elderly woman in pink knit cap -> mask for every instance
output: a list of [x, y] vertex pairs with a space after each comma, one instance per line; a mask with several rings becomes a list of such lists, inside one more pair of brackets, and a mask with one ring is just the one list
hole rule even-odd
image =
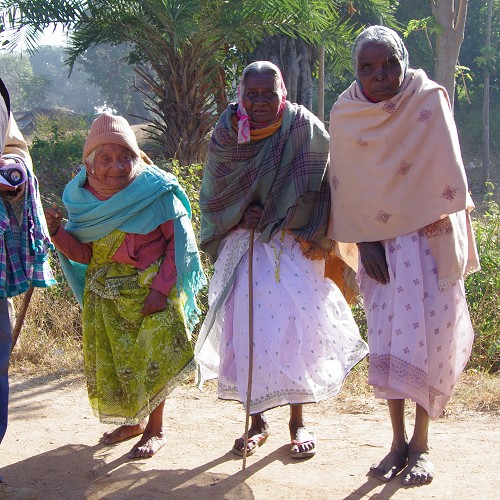
[[[428, 79], [423, 71], [408, 68], [408, 55], [402, 40], [394, 31], [382, 26], [371, 26], [358, 36], [353, 49], [353, 65], [357, 79], [339, 98], [333, 107], [330, 120], [332, 213], [329, 235], [337, 241], [357, 244], [359, 251], [358, 279], [367, 317], [369, 334], [369, 383], [374, 386], [375, 397], [388, 400], [393, 436], [391, 451], [371, 469], [374, 476], [384, 481], [390, 480], [402, 470], [402, 484], [424, 484], [433, 480], [434, 469], [428, 455], [428, 437], [429, 419], [435, 419], [441, 414], [470, 355], [473, 337], [464, 288], [464, 276], [479, 268], [469, 215], [472, 208], [456, 130], [446, 89]], [[413, 436], [408, 440], [405, 428], [405, 399], [416, 402], [416, 416]]]
[[113, 431], [104, 433], [103, 444], [116, 443], [137, 435], [142, 435], [129, 454], [129, 458], [148, 458], [166, 443], [163, 427], [163, 411], [165, 398], [183, 374], [189, 369], [193, 353], [189, 330], [197, 322], [198, 312], [195, 297], [205, 281], [190, 220], [191, 212], [187, 196], [174, 177], [155, 167], [139, 148], [133, 130], [124, 118], [104, 113], [93, 122], [84, 147], [83, 159], [85, 166], [64, 190], [63, 200], [68, 212], [68, 221], [65, 227], [61, 227], [61, 211], [56, 207], [46, 209], [46, 217], [52, 240], [59, 252], [64, 272], [82, 307], [83, 343], [88, 393], [92, 408], [101, 421], [119, 425]]

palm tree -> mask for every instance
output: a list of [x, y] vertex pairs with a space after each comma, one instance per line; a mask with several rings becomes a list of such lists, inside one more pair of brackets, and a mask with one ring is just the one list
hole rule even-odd
[[[164, 146], [166, 158], [177, 158], [182, 165], [203, 161], [206, 137], [216, 120], [219, 112], [227, 105], [231, 74], [227, 69], [233, 53], [249, 53], [266, 37], [279, 34], [300, 39], [308, 44], [319, 44], [323, 34], [337, 27], [338, 38], [350, 33], [344, 21], [340, 22], [339, 11], [341, 5], [355, 3], [338, 0], [189, 0], [47, 0], [43, 2], [0, 0], [3, 25], [19, 30], [12, 43], [18, 42], [20, 34], [24, 34], [33, 49], [36, 44], [37, 33], [54, 23], [62, 24], [70, 33], [67, 64], [71, 68], [78, 57], [89, 48], [102, 43], [117, 45], [127, 42], [133, 46], [129, 59], [146, 84], [145, 99], [153, 117], [151, 123], [157, 138]], [[371, 0], [375, 3], [388, 3], [380, 0]]]

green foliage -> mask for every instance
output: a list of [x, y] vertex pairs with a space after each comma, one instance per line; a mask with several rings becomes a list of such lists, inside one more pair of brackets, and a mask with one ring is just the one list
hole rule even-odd
[[[467, 298], [471, 317], [475, 333], [475, 339], [472, 355], [469, 366], [491, 373], [499, 372], [500, 368], [500, 230], [500, 207], [492, 198], [492, 192], [486, 199], [487, 208], [485, 212], [476, 216], [473, 222], [481, 266], [480, 272], [470, 275], [466, 281]], [[492, 191], [494, 186], [489, 184]]]
[[199, 235], [201, 224], [201, 215], [199, 205], [199, 195], [201, 186], [203, 171], [203, 166], [200, 164], [194, 164], [186, 166], [181, 166], [177, 160], [171, 160], [161, 167], [173, 174], [178, 180], [180, 185], [183, 187], [187, 194], [191, 204], [192, 214], [192, 223], [195, 230], [195, 234]]
[[[200, 163], [187, 166], [181, 166], [179, 162], [175, 160], [170, 161], [160, 161], [156, 162], [157, 166], [171, 173], [178, 179], [179, 183], [185, 190], [191, 203], [193, 228], [199, 244], [199, 238], [201, 226], [201, 215], [199, 205], [199, 195], [201, 187], [203, 172], [203, 167]], [[208, 287], [205, 287], [198, 296], [198, 304], [202, 312], [201, 320], [196, 327], [193, 333], [195, 339], [201, 325], [202, 321], [208, 310]], [[204, 271], [209, 281], [213, 273], [213, 266], [207, 254], [201, 253], [201, 259]]]
[[455, 77], [461, 76], [461, 77], [470, 81], [472, 80], [472, 77], [470, 73], [470, 68], [466, 66], [460, 65], [456, 65], [455, 68]]
[[365, 313], [362, 302], [361, 300], [357, 300], [351, 307], [354, 319], [359, 329], [362, 338], [368, 343], [368, 333], [367, 322]]
[[500, 51], [495, 47], [481, 47], [481, 55], [475, 58], [475, 62], [479, 68], [487, 68], [490, 73], [495, 73], [498, 63], [500, 59]]
[[[467, 157], [481, 156], [484, 132], [482, 118], [482, 109], [473, 103], [465, 105], [466, 97], [459, 94], [460, 98], [456, 103], [455, 117], [462, 147]], [[500, 114], [498, 105], [490, 111], [490, 141], [493, 154], [500, 146]], [[460, 86], [460, 91], [464, 93], [464, 88]]]
[[433, 16], [429, 16], [422, 19], [413, 19], [409, 21], [406, 28], [404, 32], [404, 36], [407, 37], [412, 33], [416, 31], [424, 31], [428, 34], [431, 33], [436, 34], [442, 32], [442, 27], [438, 24], [436, 20]]
[[25, 111], [41, 105], [45, 99], [50, 85], [50, 80], [46, 77], [34, 74], [28, 58], [22, 57], [18, 54], [5, 53], [0, 53], [0, 65], [2, 69], [1, 75], [4, 82], [9, 91], [13, 110], [16, 111]]
[[36, 121], [36, 128], [30, 149], [36, 174], [39, 180], [41, 196], [46, 203], [58, 202], [59, 206], [64, 187], [79, 169], [82, 161], [81, 157], [88, 128], [87, 120], [79, 116], [72, 116], [56, 115], [50, 118], [39, 116]]

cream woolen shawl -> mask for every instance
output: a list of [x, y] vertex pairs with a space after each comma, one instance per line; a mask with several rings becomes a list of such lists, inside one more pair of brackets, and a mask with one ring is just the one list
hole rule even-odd
[[[336, 241], [353, 243], [384, 240], [421, 229], [441, 219], [447, 218], [446, 229], [429, 231], [428, 236], [444, 237], [448, 242], [428, 240], [435, 258], [438, 262], [440, 284], [445, 286], [468, 269], [478, 269], [475, 247], [468, 217], [447, 217], [473, 207], [468, 190], [456, 128], [446, 90], [428, 78], [423, 71], [409, 69], [399, 93], [390, 100], [374, 103], [365, 98], [358, 83], [354, 82], [339, 98], [332, 109], [330, 117], [330, 181], [332, 196], [332, 214], [327, 235]], [[448, 246], [455, 256], [441, 255]], [[468, 258], [475, 262], [467, 263]]]

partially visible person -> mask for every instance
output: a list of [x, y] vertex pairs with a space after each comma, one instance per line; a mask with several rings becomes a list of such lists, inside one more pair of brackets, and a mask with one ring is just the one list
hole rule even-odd
[[[457, 133], [446, 90], [428, 78], [422, 70], [409, 68], [407, 51], [400, 37], [392, 30], [382, 26], [372, 26], [363, 31], [355, 41], [352, 53], [356, 80], [339, 98], [332, 109], [330, 118], [332, 213], [329, 235], [337, 241], [357, 244], [359, 251], [359, 268], [357, 276], [367, 317], [369, 334], [369, 383], [373, 385], [376, 398], [387, 399], [393, 433], [391, 451], [370, 469], [375, 477], [387, 482], [402, 471], [402, 484], [420, 485], [431, 482], [434, 476], [434, 467], [430, 460], [428, 438], [429, 419], [436, 419], [442, 412], [470, 355], [473, 341], [473, 332], [465, 297], [464, 276], [480, 268], [469, 216], [473, 205], [469, 195]], [[412, 437], [408, 439], [405, 426], [405, 399], [410, 399], [416, 403], [415, 425]]]
[[[210, 308], [199, 335], [195, 351], [198, 364], [200, 386], [206, 379], [218, 377], [218, 398], [246, 403], [249, 372], [248, 348], [249, 344], [248, 279], [250, 230], [255, 229], [253, 265], [253, 371], [250, 408], [251, 418], [247, 454], [251, 455], [266, 441], [271, 431], [264, 412], [277, 406], [290, 405], [290, 456], [295, 459], [313, 456], [316, 452], [316, 435], [306, 428], [302, 405], [321, 401], [337, 394], [346, 375], [366, 354], [367, 348], [360, 336], [349, 307], [337, 286], [325, 276], [325, 256], [329, 256], [331, 242], [326, 237], [330, 198], [327, 176], [329, 137], [321, 122], [305, 108], [286, 100], [286, 89], [279, 68], [268, 61], [258, 61], [246, 67], [240, 80], [238, 104], [233, 104], [222, 114], [211, 138], [200, 198], [200, 207], [202, 216], [201, 247], [215, 262], [215, 271], [210, 283], [209, 296]], [[244, 455], [244, 440], [243, 436], [235, 440], [232, 450], [236, 455]]]
[[64, 189], [63, 200], [68, 212], [68, 221], [65, 227], [61, 226], [61, 212], [57, 206], [45, 209], [52, 240], [59, 251], [64, 272], [82, 306], [83, 344], [89, 401], [95, 413], [103, 423], [118, 424], [117, 428], [104, 434], [102, 443], [111, 444], [141, 435], [130, 451], [129, 458], [149, 458], [167, 443], [162, 421], [165, 399], [190, 369], [193, 353], [190, 328], [197, 322], [199, 310], [196, 304], [196, 294], [206, 282], [201, 266], [198, 250], [191, 224], [191, 210], [189, 200], [175, 177], [157, 168], [139, 148], [133, 130], [124, 118], [104, 112], [92, 124], [83, 151], [84, 168]]
[[[0, 208], [0, 443], [7, 431], [8, 415], [9, 385], [8, 377], [9, 361], [12, 348], [12, 331], [15, 315], [11, 297], [24, 293], [32, 286], [39, 287], [47, 287], [55, 283], [48, 262], [48, 250], [52, 248], [45, 221], [38, 189], [38, 184], [33, 172], [31, 159], [25, 142], [10, 111], [10, 102], [7, 90], [0, 79], [0, 92], [2, 97], [0, 101], [0, 169], [14, 166], [23, 171], [28, 180], [17, 186], [12, 186], [8, 183], [0, 182], [0, 193], [1, 197]], [[7, 484], [0, 476], [0, 500], [27, 500], [37, 498], [36, 492], [29, 488], [16, 488]], [[22, 204], [20, 221], [16, 215], [12, 205], [17, 202]]]

